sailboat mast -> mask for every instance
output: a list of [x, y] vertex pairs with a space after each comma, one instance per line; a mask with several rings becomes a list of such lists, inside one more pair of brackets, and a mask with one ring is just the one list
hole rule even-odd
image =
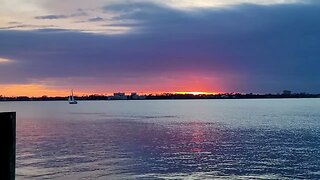
[[72, 88], [72, 91], [71, 96], [72, 94], [71, 99], [73, 102], [74, 100], [73, 90]]
[[73, 89], [71, 89], [71, 94], [68, 99], [70, 105], [71, 104], [77, 104], [77, 102], [74, 97]]

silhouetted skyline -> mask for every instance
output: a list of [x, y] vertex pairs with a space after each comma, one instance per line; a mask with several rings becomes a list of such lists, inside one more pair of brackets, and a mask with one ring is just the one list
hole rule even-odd
[[64, 96], [69, 94], [71, 89], [75, 89], [79, 94], [108, 93], [119, 91], [149, 93], [174, 92], [212, 92], [216, 93], [233, 92], [276, 93], [286, 89], [297, 92], [320, 93], [319, 69], [320, 61], [320, 3], [315, 0], [277, 0], [265, 1], [251, 0], [209, 1], [203, 0], [191, 2], [187, 0], [175, 1], [168, 0], [106, 1], [71, 0], [62, 4], [52, 0], [26, 2], [22, 0], [3, 0], [0, 9], [0, 94], [9, 96], [34, 95]]

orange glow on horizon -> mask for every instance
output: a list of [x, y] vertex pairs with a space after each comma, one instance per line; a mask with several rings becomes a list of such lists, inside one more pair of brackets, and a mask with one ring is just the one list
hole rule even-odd
[[208, 85], [204, 82], [198, 83], [189, 83], [175, 83], [174, 85], [170, 84], [164, 84], [160, 86], [142, 85], [138, 85], [141, 86], [137, 88], [137, 85], [126, 87], [119, 87], [116, 85], [111, 88], [109, 87], [104, 87], [94, 86], [89, 89], [83, 87], [60, 87], [48, 86], [41, 84], [34, 84], [36, 83], [28, 84], [0, 84], [0, 96], [13, 97], [22, 96], [35, 97], [48, 96], [53, 97], [58, 96], [62, 97], [69, 96], [72, 88], [74, 89], [75, 96], [79, 96], [94, 95], [94, 94], [101, 95], [112, 95], [116, 92], [123, 92], [129, 96], [133, 91], [141, 95], [148, 95], [150, 94], [155, 95], [159, 95], [168, 93], [173, 94], [181, 94], [204, 95], [217, 94], [221, 91], [210, 91], [209, 89], [215, 90], [216, 88], [205, 87]]
[[[48, 96], [54, 97], [57, 96], [63, 97], [71, 95], [70, 94], [70, 90], [53, 89], [42, 85], [32, 84], [12, 84], [8, 85], [0, 85], [0, 96], [14, 97], [21, 96], [35, 97]], [[177, 94], [186, 94], [199, 95], [203, 95], [218, 94], [217, 92], [213, 92], [191, 91], [184, 91], [186, 92], [181, 91], [177, 92], [155, 91], [120, 91], [118, 92], [123, 92], [130, 96], [131, 92], [136, 92], [140, 95], [147, 95], [151, 94], [154, 95], [158, 95], [166, 93]], [[89, 95], [94, 94], [109, 95], [113, 95], [114, 92], [107, 92], [101, 93], [101, 90], [96, 93], [92, 92], [83, 91], [75, 90], [75, 95], [78, 96]]]
[[56, 89], [52, 89], [42, 85], [32, 84], [12, 84], [8, 85], [0, 85], [0, 95], [9, 97], [24, 96], [32, 97], [51, 96], [68, 96], [70, 93], [70, 91]]
[[72, 88], [75, 96], [98, 95], [107, 95], [109, 96], [116, 92], [122, 92], [129, 96], [133, 91], [140, 95], [147, 95], [176, 94], [208, 95], [223, 93], [226, 82], [221, 80], [221, 75], [217, 74], [215, 76], [189, 70], [188, 71], [175, 74], [168, 74], [155, 77], [149, 77], [145, 79], [143, 78], [136, 81], [122, 82], [112, 83], [102, 82], [90, 83], [95, 82], [93, 78], [79, 78], [75, 77], [64, 79], [56, 78], [51, 78], [38, 81], [42, 83], [5, 84], [0, 84], [0, 95], [10, 97], [22, 96], [35, 97], [48, 96], [52, 97], [57, 96], [64, 97], [70, 95]]

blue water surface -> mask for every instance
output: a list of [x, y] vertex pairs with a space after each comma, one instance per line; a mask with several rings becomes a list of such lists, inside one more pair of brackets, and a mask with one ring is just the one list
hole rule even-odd
[[0, 111], [17, 111], [17, 172], [16, 179], [162, 179], [320, 179], [320, 99], [264, 99], [262, 100], [166, 100], [122, 101], [80, 101], [78, 105], [70, 105], [66, 102], [0, 102]]

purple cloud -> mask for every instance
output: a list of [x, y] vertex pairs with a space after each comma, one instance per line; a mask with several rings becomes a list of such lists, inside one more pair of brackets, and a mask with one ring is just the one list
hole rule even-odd
[[[153, 4], [146, 4], [116, 5], [104, 7], [104, 11], [114, 11], [119, 12], [119, 16], [114, 19], [116, 24], [121, 20], [129, 20], [135, 22], [126, 24], [134, 30], [130, 34], [114, 35], [93, 34], [70, 31], [0, 31], [0, 56], [10, 59], [14, 59], [15, 63], [0, 67], [0, 82], [8, 83], [55, 78], [75, 78], [83, 79], [82, 85], [104, 84], [122, 86], [133, 84], [144, 86], [148, 84], [165, 84], [183, 76], [189, 77], [196, 74], [208, 79], [216, 79], [223, 84], [223, 90], [229, 91], [252, 92], [279, 92], [284, 89], [291, 89], [295, 91], [320, 92], [319, 70], [318, 72], [320, 52], [320, 23], [317, 19], [320, 15], [320, 5], [316, 2], [312, 4], [298, 4], [265, 6], [251, 5], [241, 5], [226, 9], [204, 9], [192, 12], [185, 12]], [[217, 81], [212, 80], [212, 85]]]

